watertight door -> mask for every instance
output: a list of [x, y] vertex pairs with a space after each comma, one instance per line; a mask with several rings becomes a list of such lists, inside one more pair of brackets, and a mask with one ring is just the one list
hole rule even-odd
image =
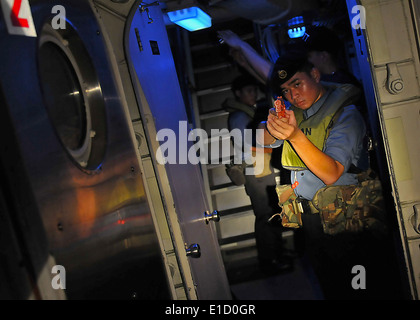
[[356, 49], [362, 69], [371, 74], [380, 126], [382, 133], [394, 201], [400, 232], [401, 241], [405, 256], [406, 268], [413, 298], [418, 299], [420, 291], [420, 236], [418, 212], [420, 208], [420, 145], [418, 137], [418, 130], [420, 126], [420, 84], [419, 79], [420, 69], [418, 40], [419, 36], [420, 8], [418, 1], [410, 0], [346, 0], [353, 28]]
[[[171, 230], [179, 230], [183, 234], [174, 233], [175, 243], [182, 236], [182, 248], [177, 247], [178, 255], [185, 257], [188, 251], [188, 256], [197, 299], [232, 299], [215, 231], [214, 221], [208, 221], [205, 216], [205, 212], [209, 209], [204, 193], [203, 183], [199, 165], [191, 163], [188, 153], [195, 155], [193, 142], [188, 141], [189, 125], [181, 92], [160, 6], [147, 6], [143, 1], [134, 14], [126, 43], [126, 50], [130, 67], [132, 80], [134, 84], [138, 83], [141, 88], [141, 94], [137, 89], [137, 94], [143, 95], [146, 101], [142, 101], [142, 97], [138, 97], [142, 116], [148, 119], [149, 139], [156, 142], [156, 133], [165, 140], [160, 142], [161, 147], [165, 144], [170, 147], [165, 155], [169, 163], [161, 164], [154, 158], [155, 171], [161, 184], [161, 188], [170, 190], [170, 197], [165, 198], [170, 224], [179, 223], [180, 229], [175, 226]], [[170, 218], [171, 212], [175, 212], [177, 221]], [[145, 114], [146, 110], [152, 114], [152, 118], [148, 118]], [[184, 250], [196, 244], [196, 250]]]
[[[16, 1], [2, 1], [0, 8], [0, 124], [3, 131], [0, 155], [0, 221], [1, 226], [0, 247], [0, 298], [15, 299], [168, 299], [170, 295], [165, 277], [160, 248], [145, 188], [145, 180], [139, 165], [135, 143], [125, 111], [125, 101], [119, 86], [112, 50], [106, 40], [107, 36], [88, 0], [62, 1], [58, 0]], [[59, 272], [59, 280], [54, 276]]]

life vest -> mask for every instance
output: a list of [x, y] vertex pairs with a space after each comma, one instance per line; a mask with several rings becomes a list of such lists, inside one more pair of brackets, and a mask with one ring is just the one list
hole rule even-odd
[[[323, 150], [324, 146], [334, 122], [342, 111], [344, 107], [353, 104], [360, 96], [360, 90], [356, 87], [350, 84], [341, 84], [323, 83], [323, 85], [329, 89], [326, 94], [328, 95], [325, 101], [318, 111], [307, 119], [304, 119], [303, 110], [293, 106], [291, 108], [294, 112], [298, 126], [306, 136], [318, 149]], [[282, 154], [282, 166], [290, 170], [298, 171], [308, 169], [294, 150], [291, 144], [285, 139]]]

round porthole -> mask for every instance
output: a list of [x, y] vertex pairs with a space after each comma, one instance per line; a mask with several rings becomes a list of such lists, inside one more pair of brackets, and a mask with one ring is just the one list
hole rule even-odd
[[66, 29], [53, 29], [50, 24], [45, 24], [39, 39], [38, 58], [40, 80], [48, 115], [59, 139], [71, 158], [83, 169], [94, 170], [100, 166], [104, 156], [106, 143], [105, 139], [106, 123], [104, 102], [100, 85], [92, 62], [81, 40], [74, 29], [68, 23]]

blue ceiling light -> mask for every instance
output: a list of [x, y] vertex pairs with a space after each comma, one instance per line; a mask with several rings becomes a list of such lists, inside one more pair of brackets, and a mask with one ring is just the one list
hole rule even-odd
[[198, 7], [191, 7], [189, 8], [183, 9], [175, 11], [168, 12], [168, 16], [170, 21], [190, 31], [194, 31], [202, 29], [211, 27], [211, 17], [208, 15]]
[[302, 16], [298, 16], [288, 20], [288, 34], [290, 38], [298, 38], [303, 37], [306, 31], [306, 28], [304, 24], [304, 20]]

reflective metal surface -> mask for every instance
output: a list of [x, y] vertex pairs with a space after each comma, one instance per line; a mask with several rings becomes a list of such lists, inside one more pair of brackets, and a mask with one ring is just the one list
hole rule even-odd
[[45, 23], [40, 33], [39, 42], [38, 59], [40, 82], [48, 114], [51, 122], [64, 147], [79, 166], [89, 169], [96, 169], [102, 162], [106, 145], [106, 131], [105, 104], [99, 81], [91, 59], [75, 29], [69, 24], [63, 29], [54, 29], [50, 23]]
[[[66, 294], [68, 299], [132, 299], [168, 299], [169, 295], [158, 242], [145, 191], [134, 143], [115, 83], [100, 28], [87, 1], [72, 1], [71, 6], [64, 1], [30, 1], [31, 9], [38, 38], [8, 35], [4, 25], [0, 22], [0, 44], [2, 48], [8, 47], [8, 54], [3, 49], [0, 54], [5, 70], [1, 80], [14, 131], [8, 134], [15, 135], [21, 152], [30, 185], [47, 239], [47, 250], [55, 259], [56, 263], [66, 268]], [[53, 4], [63, 4], [66, 9], [67, 29], [55, 31], [50, 25]], [[46, 260], [40, 260], [35, 269], [39, 271]], [[31, 225], [24, 225], [24, 229], [31, 231]], [[38, 239], [44, 236], [38, 232]]]
[[[189, 150], [193, 148], [193, 142], [188, 140], [187, 124], [188, 120], [170, 47], [160, 8], [155, 6], [149, 6], [149, 14], [153, 19], [154, 23], [149, 23], [149, 18], [147, 14], [138, 10], [133, 15], [127, 39], [127, 52], [133, 83], [139, 83], [141, 87], [137, 92], [139, 100], [144, 96], [147, 100], [147, 105], [141, 105], [142, 116], [149, 111], [153, 117], [149, 118], [156, 131], [173, 132], [177, 138], [173, 143], [179, 157], [175, 163], [160, 164], [155, 162], [155, 171], [165, 170], [165, 174], [160, 176], [161, 181], [165, 182], [161, 189], [170, 188], [171, 198], [167, 198], [168, 211], [172, 211], [177, 216], [170, 222], [179, 224], [181, 228], [180, 233], [184, 242], [188, 244], [199, 244], [201, 254], [199, 258], [189, 259], [195, 289], [198, 299], [203, 300], [214, 299], [225, 300], [232, 299], [217, 238], [214, 222], [207, 224], [203, 213], [210, 209], [204, 193], [204, 181], [199, 166], [186, 161]], [[149, 139], [157, 140], [155, 135]], [[140, 37], [142, 46], [137, 42]], [[179, 251], [179, 255], [184, 254]]]

